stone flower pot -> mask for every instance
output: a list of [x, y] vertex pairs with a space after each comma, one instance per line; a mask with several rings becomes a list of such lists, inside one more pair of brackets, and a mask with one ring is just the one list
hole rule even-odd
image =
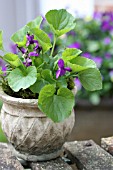
[[39, 110], [37, 106], [37, 100], [35, 99], [26, 99], [16, 98], [6, 95], [1, 89], [0, 93], [0, 97], [3, 101], [3, 105], [1, 111], [1, 116], [2, 128], [7, 137], [8, 141], [10, 142], [14, 152], [16, 156], [22, 159], [30, 161], [41, 161], [53, 159], [57, 157], [61, 154], [62, 148], [62, 146], [71, 132], [74, 125], [75, 120], [74, 115], [74, 111], [72, 111], [72, 113], [69, 118], [68, 118], [63, 122], [59, 123], [55, 123]]

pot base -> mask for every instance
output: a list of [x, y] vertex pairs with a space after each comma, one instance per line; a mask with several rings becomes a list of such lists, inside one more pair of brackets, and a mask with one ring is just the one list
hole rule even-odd
[[39, 155], [30, 155], [26, 153], [23, 154], [16, 150], [15, 149], [10, 143], [10, 147], [14, 155], [18, 158], [22, 160], [34, 162], [41, 161], [48, 161], [54, 159], [58, 157], [62, 154], [63, 150], [61, 149], [56, 151], [52, 153]]

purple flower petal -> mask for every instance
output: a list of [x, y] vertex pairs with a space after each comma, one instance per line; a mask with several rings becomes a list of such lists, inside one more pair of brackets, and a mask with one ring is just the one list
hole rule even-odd
[[60, 60], [59, 58], [58, 63], [59, 68], [64, 68], [64, 62], [61, 58]]
[[34, 44], [34, 35], [27, 34], [26, 36], [27, 40], [26, 46], [28, 47], [30, 44]]
[[65, 67], [65, 70], [71, 72], [73, 70], [69, 67]]
[[36, 57], [40, 55], [35, 51], [34, 52], [30, 52], [28, 56], [31, 57], [31, 56], [35, 56]]
[[61, 69], [60, 76], [61, 76], [65, 75], [66, 72], [65, 68], [63, 69]]
[[27, 52], [27, 49], [26, 49], [22, 47], [18, 49], [24, 54]]
[[36, 40], [34, 40], [34, 42], [36, 45], [34, 48], [34, 50], [37, 50], [39, 46], [38, 41]]
[[61, 69], [57, 70], [56, 74], [56, 78], [57, 80], [60, 75], [61, 71], [61, 70], [59, 70]]

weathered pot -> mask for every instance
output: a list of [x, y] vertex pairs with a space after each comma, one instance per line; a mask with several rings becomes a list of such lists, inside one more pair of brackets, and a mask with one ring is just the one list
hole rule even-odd
[[26, 99], [16, 98], [9, 96], [2, 91], [0, 93], [0, 97], [3, 101], [3, 105], [1, 110], [1, 114], [2, 128], [7, 137], [8, 140], [12, 145], [14, 149], [14, 153], [20, 158], [30, 161], [41, 161], [53, 159], [57, 157], [61, 154], [62, 148], [62, 146], [71, 132], [74, 125], [75, 120], [74, 115], [74, 111], [72, 111], [72, 113], [68, 119], [67, 119], [63, 122], [59, 123], [55, 123], [39, 110], [37, 106], [37, 100], [33, 99]]

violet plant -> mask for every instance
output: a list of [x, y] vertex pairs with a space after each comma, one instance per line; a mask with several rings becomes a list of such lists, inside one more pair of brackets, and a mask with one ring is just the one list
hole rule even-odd
[[[50, 10], [45, 16], [54, 38], [52, 44], [50, 39], [48, 35], [44, 31], [40, 29], [40, 25], [43, 17], [39, 16], [34, 20], [25, 25], [22, 29], [13, 34], [11, 38], [17, 48], [18, 54], [10, 53], [6, 53], [1, 57], [7, 64], [7, 69], [4, 74], [3, 67], [0, 71], [0, 74], [2, 85], [3, 90], [8, 94], [15, 97], [30, 98], [38, 98], [38, 108], [50, 118], [55, 122], [59, 122], [70, 116], [72, 110], [74, 106], [74, 94], [71, 92], [74, 88], [74, 78], [78, 78], [84, 87], [86, 89], [90, 91], [98, 90], [102, 88], [102, 82], [101, 75], [94, 61], [90, 59], [80, 56], [81, 50], [74, 48], [66, 48], [60, 51], [55, 55], [54, 54], [55, 46], [56, 42], [59, 37], [75, 28], [76, 23], [74, 17], [64, 9], [59, 10]], [[2, 35], [2, 31], [0, 31], [0, 50], [4, 51], [3, 44]]]

